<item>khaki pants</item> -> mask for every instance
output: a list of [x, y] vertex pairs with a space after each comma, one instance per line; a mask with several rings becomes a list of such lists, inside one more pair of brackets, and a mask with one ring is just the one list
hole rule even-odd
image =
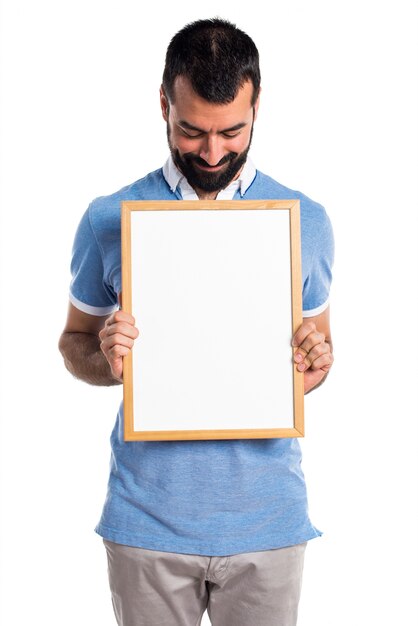
[[158, 551], [125, 546], [104, 540], [108, 561], [109, 579], [115, 615], [119, 626], [200, 626], [203, 613], [207, 610], [212, 626], [295, 626], [300, 594], [304, 555], [306, 543], [286, 548], [252, 552], [223, 557], [192, 555]]

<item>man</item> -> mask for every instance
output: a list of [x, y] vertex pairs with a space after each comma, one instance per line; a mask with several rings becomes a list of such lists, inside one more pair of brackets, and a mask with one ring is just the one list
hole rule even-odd
[[[300, 449], [297, 439], [123, 442], [123, 411], [121, 406], [112, 436], [112, 460], [107, 499], [96, 532], [104, 538], [109, 564], [109, 576], [116, 619], [121, 626], [164, 624], [172, 626], [196, 626], [206, 608], [213, 626], [290, 626], [296, 624], [305, 542], [320, 534], [308, 518], [304, 478], [300, 468]], [[74, 242], [69, 314], [59, 345], [67, 367], [76, 377], [96, 385], [121, 384], [124, 359], [141, 333], [131, 316], [117, 307], [121, 288], [120, 261], [120, 204], [122, 200], [172, 200], [185, 199], [301, 199], [304, 322], [293, 338], [297, 368], [304, 380], [306, 394], [323, 382], [332, 364], [328, 301], [333, 250], [332, 231], [324, 209], [301, 194], [286, 188], [255, 169], [247, 156], [259, 105], [260, 79], [257, 49], [250, 38], [230, 23], [218, 19], [193, 22], [176, 34], [168, 47], [160, 99], [171, 154], [164, 167], [112, 195], [94, 200], [82, 219]]]

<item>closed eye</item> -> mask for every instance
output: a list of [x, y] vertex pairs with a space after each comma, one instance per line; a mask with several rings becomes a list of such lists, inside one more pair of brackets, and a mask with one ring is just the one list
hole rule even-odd
[[[183, 129], [181, 129], [184, 136], [191, 139], [198, 138], [199, 138], [205, 135], [205, 133], [201, 132], [196, 133], [192, 134]], [[240, 131], [236, 132], [232, 132], [234, 133], [229, 132], [225, 132], [219, 133], [226, 138], [233, 138], [237, 137], [240, 133]]]
[[205, 134], [202, 132], [197, 132], [193, 134], [192, 134], [184, 129], [182, 128], [181, 130], [184, 136], [185, 136], [192, 139], [201, 137]]
[[[207, 134], [204, 130], [195, 127], [190, 124], [187, 121], [183, 120], [178, 123], [178, 127], [184, 136], [190, 139], [200, 138]], [[232, 127], [219, 131], [218, 130], [218, 134], [223, 136], [226, 138], [233, 138], [238, 136], [247, 123], [241, 122]]]
[[233, 138], [239, 135], [240, 133], [240, 131], [236, 132], [223, 132], [222, 135], [227, 138]]

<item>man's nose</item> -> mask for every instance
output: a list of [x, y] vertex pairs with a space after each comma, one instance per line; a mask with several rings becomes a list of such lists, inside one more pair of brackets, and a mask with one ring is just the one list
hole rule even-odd
[[204, 160], [211, 166], [216, 166], [223, 157], [224, 153], [221, 138], [215, 135], [216, 136], [207, 136], [204, 141], [199, 154], [200, 158]]

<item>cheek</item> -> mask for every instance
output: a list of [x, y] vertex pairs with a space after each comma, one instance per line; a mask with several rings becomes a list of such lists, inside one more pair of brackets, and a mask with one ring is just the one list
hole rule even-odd
[[197, 153], [199, 150], [199, 141], [195, 140], [191, 140], [186, 137], [179, 135], [175, 133], [171, 133], [170, 138], [170, 142], [173, 149], [178, 150], [181, 156], [186, 153], [193, 153], [193, 152]]
[[245, 132], [245, 135], [240, 135], [235, 138], [229, 140], [225, 145], [227, 151], [231, 152], [235, 152], [239, 154], [243, 152], [247, 149], [250, 138], [250, 134]]
[[235, 152], [239, 154], [244, 151], [247, 147], [248, 145], [248, 141], [241, 138], [240, 139], [236, 139], [228, 143], [228, 150], [231, 152]]

